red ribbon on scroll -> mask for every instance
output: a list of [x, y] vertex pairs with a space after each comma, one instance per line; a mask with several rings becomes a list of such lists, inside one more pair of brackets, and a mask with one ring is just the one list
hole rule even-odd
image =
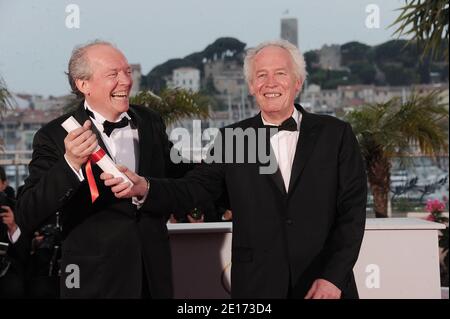
[[90, 155], [89, 159], [86, 165], [86, 169], [87, 179], [91, 195], [91, 199], [93, 204], [98, 197], [99, 197], [99, 193], [92, 170], [92, 163], [96, 163], [100, 160], [102, 159], [105, 154], [105, 152], [101, 147], [98, 151]]

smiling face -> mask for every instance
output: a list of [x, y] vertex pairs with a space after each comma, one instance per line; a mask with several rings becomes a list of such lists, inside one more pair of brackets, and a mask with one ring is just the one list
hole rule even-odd
[[76, 79], [76, 84], [78, 88], [85, 96], [87, 102], [93, 109], [101, 114], [109, 121], [114, 121], [118, 118], [120, 114], [127, 111], [129, 107], [129, 95], [132, 85], [131, 69], [124, 55], [118, 50], [108, 45], [96, 45], [89, 48], [86, 53], [86, 57], [91, 71], [91, 77], [87, 80]]
[[289, 53], [286, 49], [276, 46], [269, 46], [262, 49], [255, 56], [252, 62], [249, 87], [251, 95], [254, 95], [263, 115], [264, 119], [274, 124], [279, 124], [292, 115], [294, 104], [294, 100], [301, 88], [302, 82], [294, 73], [294, 65], [291, 57]]

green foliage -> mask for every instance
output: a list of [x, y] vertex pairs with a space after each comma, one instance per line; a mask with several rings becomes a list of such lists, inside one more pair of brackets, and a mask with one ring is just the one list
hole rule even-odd
[[405, 40], [391, 40], [374, 47], [374, 59], [376, 63], [392, 63], [392, 62], [405, 64], [411, 66], [416, 62], [419, 56], [418, 51], [416, 46], [410, 44]]
[[0, 120], [5, 115], [8, 110], [14, 109], [15, 105], [15, 102], [11, 94], [8, 90], [6, 84], [3, 79], [4, 78], [0, 77]]
[[201, 54], [201, 58], [213, 59], [215, 55], [219, 58], [222, 53], [229, 51], [233, 52], [234, 55], [238, 54], [244, 51], [246, 44], [234, 38], [228, 37], [224, 37], [218, 39], [213, 43], [205, 48]]
[[77, 95], [72, 95], [70, 99], [66, 105], [64, 106], [63, 111], [64, 113], [68, 113], [76, 110], [84, 100], [84, 98], [76, 96]]
[[319, 56], [316, 51], [307, 51], [306, 53], [305, 51], [304, 57], [306, 65], [307, 72], [309, 73], [313, 72], [314, 65], [318, 63], [319, 63]]
[[232, 54], [227, 58], [234, 59], [241, 59], [246, 44], [234, 38], [228, 37], [218, 38], [214, 43], [207, 46], [203, 51], [190, 54], [181, 59], [171, 59], [164, 63], [157, 66], [150, 71], [147, 75], [142, 77], [141, 82], [141, 90], [145, 90], [149, 89], [157, 93], [158, 93], [166, 88], [165, 77], [171, 76], [174, 69], [182, 67], [191, 67], [199, 69], [203, 74], [203, 63], [205, 59], [219, 58], [228, 54]]
[[414, 70], [406, 68], [400, 65], [391, 63], [393, 64], [385, 64], [380, 66], [380, 69], [384, 72], [386, 79], [387, 84], [393, 86], [410, 85], [415, 83], [419, 83], [419, 75]]
[[312, 84], [313, 83], [321, 85], [322, 89], [333, 89], [340, 85], [348, 85], [353, 83], [351, 75], [348, 71], [336, 70], [327, 70], [319, 69], [318, 71], [310, 75], [309, 80]]
[[[430, 71], [434, 70], [440, 74], [440, 81], [444, 82], [448, 81], [448, 63], [442, 57], [438, 57], [431, 61], [430, 57], [426, 56], [421, 59], [421, 52], [416, 45], [405, 40], [391, 40], [377, 46], [371, 47], [358, 42], [349, 42], [341, 46], [341, 62], [342, 66], [346, 67], [352, 72], [345, 74], [339, 73], [344, 71], [332, 71], [324, 70], [318, 67], [319, 57], [316, 51], [309, 51], [305, 53], [305, 59], [309, 76], [309, 81], [327, 89], [336, 89], [337, 85], [368, 84], [403, 86], [422, 83], [430, 83]], [[384, 74], [384, 81], [380, 82], [377, 78], [377, 69]]]
[[391, 203], [393, 212], [402, 212], [400, 213], [415, 212], [415, 211], [419, 212], [423, 211], [423, 208], [421, 207], [422, 203], [420, 200], [407, 198], [398, 197], [398, 198], [393, 199]]
[[385, 76], [386, 84], [395, 86], [416, 84], [421, 83], [430, 83], [430, 68], [440, 61], [436, 61], [436, 63], [430, 63], [430, 58], [426, 57], [420, 60], [420, 52], [418, 51], [418, 47], [404, 40], [393, 40], [382, 44], [374, 48], [374, 61]]
[[209, 106], [211, 102], [210, 98], [199, 93], [194, 93], [181, 89], [165, 89], [160, 92], [159, 96], [150, 91], [142, 91], [130, 99], [130, 103], [139, 105], [143, 105], [151, 108], [160, 114], [166, 124], [167, 125], [181, 119], [196, 116], [203, 118], [207, 118]]
[[409, 154], [411, 144], [417, 143], [421, 151], [427, 155], [436, 155], [440, 153], [446, 153], [448, 148], [446, 133], [439, 124], [443, 119], [448, 119], [448, 102], [442, 102], [439, 98], [440, 91], [434, 91], [426, 95], [413, 94], [403, 105], [399, 98], [394, 98], [385, 103], [371, 104], [367, 105], [359, 110], [349, 113], [347, 119], [351, 124], [359, 140], [366, 157], [371, 157], [367, 152], [370, 149], [365, 147], [370, 141], [374, 144], [390, 157], [395, 156], [402, 157]]
[[348, 65], [351, 71], [352, 75], [354, 75], [359, 81], [359, 83], [368, 84], [374, 83], [375, 81], [376, 74], [376, 70], [372, 63], [365, 62], [356, 62]]
[[[400, 36], [411, 36], [411, 40], [423, 48], [422, 57], [424, 57], [431, 53], [434, 58], [442, 54], [448, 63], [448, 50], [449, 32], [448, 28], [449, 20], [449, 5], [448, 0], [407, 0], [405, 6], [399, 9], [401, 13], [391, 26], [397, 25], [397, 29], [393, 34]], [[442, 50], [442, 44], [445, 44], [446, 49]]]
[[394, 157], [405, 157], [411, 154], [413, 145], [418, 147], [424, 155], [435, 156], [447, 153], [448, 149], [447, 131], [442, 125], [443, 121], [448, 122], [448, 101], [441, 101], [439, 95], [441, 91], [435, 91], [425, 95], [412, 94], [405, 103], [401, 103], [400, 98], [394, 98], [384, 103], [370, 104], [345, 116], [351, 124], [358, 139], [362, 154], [365, 160], [368, 177], [374, 197], [375, 206], [383, 210], [376, 212], [387, 217], [387, 196], [390, 184], [390, 167], [387, 159]]
[[369, 52], [371, 51], [371, 47], [365, 44], [358, 42], [350, 42], [341, 46], [341, 50], [342, 64], [345, 65], [358, 62], [368, 62], [370, 57]]

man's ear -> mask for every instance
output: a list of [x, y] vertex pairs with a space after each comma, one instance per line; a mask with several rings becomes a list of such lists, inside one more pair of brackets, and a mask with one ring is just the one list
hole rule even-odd
[[250, 95], [254, 96], [254, 91], [253, 86], [250, 80], [248, 83], [248, 87]]
[[90, 92], [90, 88], [89, 84], [87, 80], [77, 79], [75, 80], [75, 84], [79, 91], [83, 93], [86, 97], [87, 94], [88, 96]]
[[301, 79], [297, 79], [299, 80], [296, 80], [295, 87], [296, 92], [299, 93], [301, 92], [303, 84], [303, 81]]

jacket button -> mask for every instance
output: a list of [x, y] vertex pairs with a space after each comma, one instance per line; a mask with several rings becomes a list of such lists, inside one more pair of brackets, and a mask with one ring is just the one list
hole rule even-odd
[[288, 225], [292, 225], [293, 223], [292, 219], [286, 219], [286, 224]]
[[73, 189], [71, 187], [70, 189], [66, 191], [64, 195], [59, 199], [60, 202], [64, 202], [68, 200], [72, 194], [73, 193]]

